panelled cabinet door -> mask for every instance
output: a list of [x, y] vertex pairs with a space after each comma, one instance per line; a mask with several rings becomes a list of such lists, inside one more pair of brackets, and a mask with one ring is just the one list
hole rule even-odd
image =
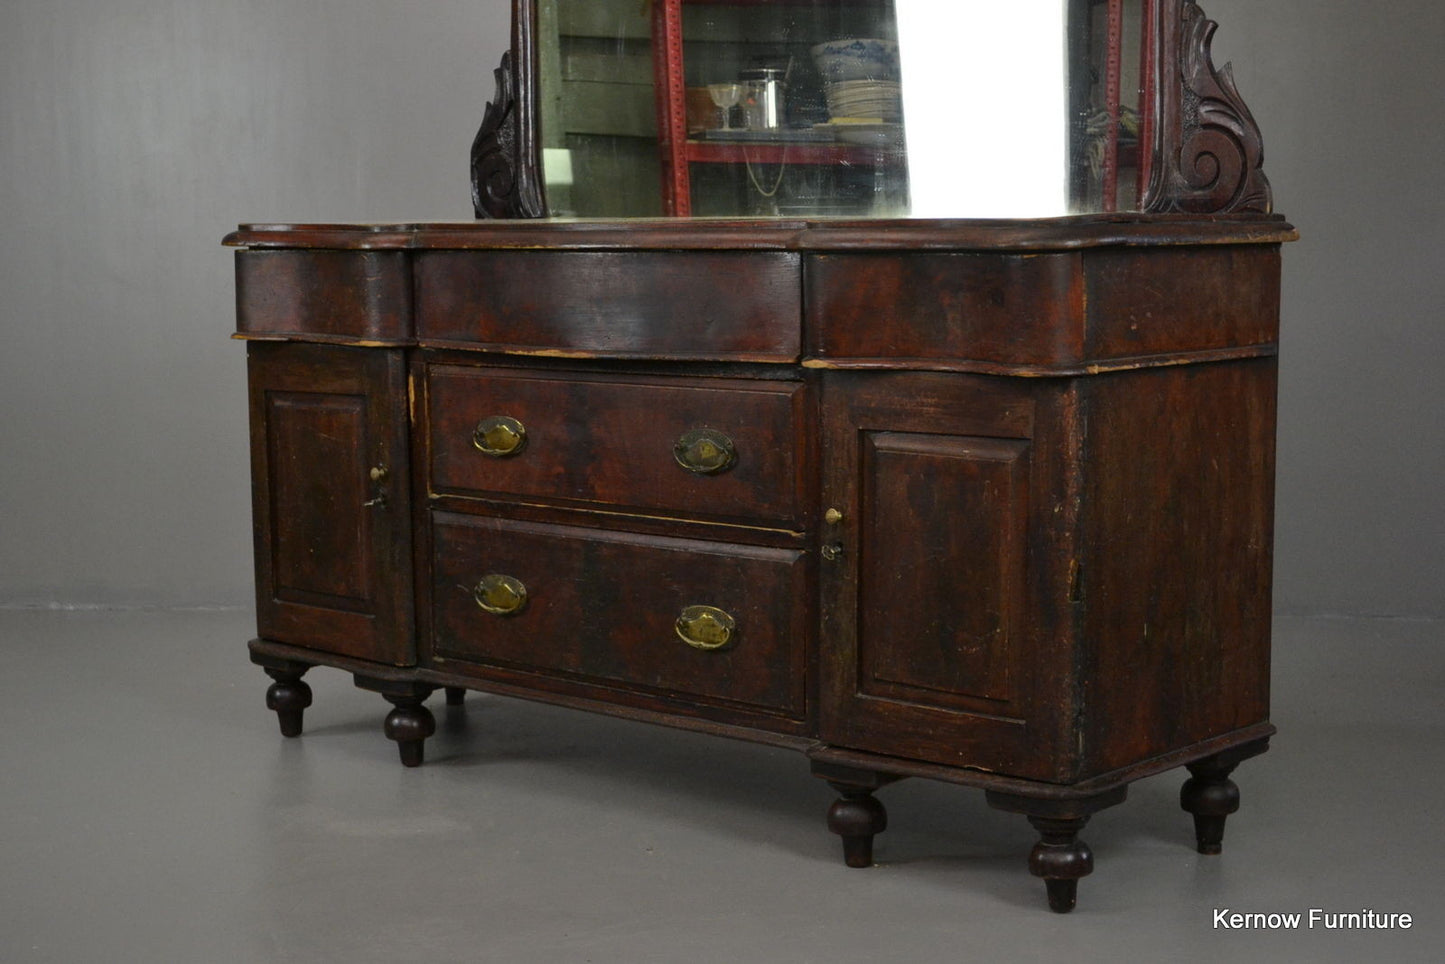
[[401, 351], [258, 342], [250, 344], [249, 372], [258, 629], [264, 639], [395, 665], [415, 663], [411, 585], [411, 541], [405, 363]]
[[1012, 380], [953, 374], [827, 373], [824, 391], [825, 416], [821, 584], [823, 613], [821, 735], [829, 744], [1026, 777], [1057, 779], [1069, 761], [1060, 759], [1072, 689], [1065, 547], [1053, 544], [1053, 516], [1066, 510], [1068, 479], [1046, 447], [1068, 446], [1071, 434], [1055, 392]]

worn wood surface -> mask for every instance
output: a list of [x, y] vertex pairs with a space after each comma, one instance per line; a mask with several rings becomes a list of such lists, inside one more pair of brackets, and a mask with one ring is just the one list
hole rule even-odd
[[807, 260], [807, 327], [810, 335], [809, 356], [822, 359], [878, 358], [959, 359], [1045, 366], [1076, 363], [1082, 354], [1084, 291], [1077, 253], [1026, 255], [986, 253], [891, 254], [887, 253], [845, 254], [817, 253]]
[[236, 253], [237, 333], [244, 337], [276, 339], [294, 337], [310, 341], [326, 340], [400, 344], [411, 342], [412, 332], [410, 263], [403, 253], [392, 251], [348, 252], [324, 250], [255, 250]]
[[[811, 607], [802, 604], [808, 589], [806, 558], [799, 551], [636, 535], [608, 530], [514, 522], [483, 517], [448, 514], [435, 516], [432, 600], [436, 651], [447, 658], [553, 672], [648, 690], [747, 705], [796, 719], [806, 712], [806, 658], [811, 638]], [[704, 652], [683, 641], [674, 626], [683, 609], [699, 604], [725, 610], [736, 622], [736, 633], [724, 647]], [[487, 573], [504, 573], [526, 586], [526, 603], [508, 616], [484, 612], [475, 602], [472, 587]]]
[[[530, 225], [524, 233], [466, 227], [264, 227], [232, 239], [337, 270], [315, 273], [316, 288], [258, 303], [289, 344], [251, 343], [260, 635], [252, 650], [274, 674], [273, 708], [287, 733], [299, 730], [306, 666], [339, 666], [397, 697], [388, 730], [409, 765], [420, 762], [427, 729], [421, 690], [466, 686], [803, 749], [825, 770], [874, 774], [847, 786], [831, 822], [860, 866], [883, 822], [868, 784], [913, 774], [984, 788], [1040, 828], [1033, 865], [1062, 909], [1086, 870], [1081, 821], [1141, 776], [1196, 763], [1186, 802], [1209, 848], [1233, 799], [1215, 761], [1267, 740], [1269, 591], [1279, 252], [1289, 226], [1262, 218], [1181, 222], [1079, 220], [1053, 225], [896, 227], [859, 247], [830, 225], [737, 225], [730, 250], [726, 226]], [[363, 284], [376, 254], [396, 259], [414, 282], [415, 328], [393, 348], [305, 344], [336, 339], [328, 288]], [[704, 429], [724, 434], [737, 459], [715, 476], [687, 471], [673, 451], [682, 434]], [[711, 606], [730, 615], [736, 635], [714, 652], [688, 646], [676, 626], [685, 606]], [[480, 422], [502, 414], [525, 426], [526, 445], [505, 458], [482, 454], [472, 440]], [[528, 599], [512, 616], [482, 610], [476, 588], [488, 574], [519, 579]]]
[[[1044, 254], [954, 253], [818, 253], [806, 259], [808, 355], [822, 366], [890, 366], [890, 359], [907, 359], [914, 367], [1070, 374], [1101, 367], [1124, 368], [1206, 353], [1221, 355], [1273, 354], [1278, 335], [1278, 247], [1192, 245], [1165, 248], [1144, 259], [1130, 248], [1112, 247]], [[1186, 277], [1192, 297], [1179, 298], [1180, 282]], [[888, 323], [891, 318], [907, 318], [907, 324]]]
[[822, 502], [842, 517], [819, 534], [823, 546], [834, 546], [835, 558], [821, 563], [821, 739], [832, 744], [908, 758], [1056, 781], [1071, 779], [1077, 766], [1072, 739], [1074, 669], [1068, 596], [1073, 514], [1069, 487], [1076, 434], [1067, 387], [1019, 380], [923, 373], [832, 373], [824, 379]]
[[463, 345], [491, 350], [588, 357], [693, 359], [783, 362], [795, 360], [800, 354], [800, 260], [798, 255], [728, 252], [529, 252], [499, 251], [482, 254], [430, 250], [419, 255], [416, 264], [418, 336], [428, 345]]
[[[1072, 241], [1063, 225], [995, 226], [966, 240], [996, 239], [1004, 251], [905, 252], [808, 249], [810, 226], [737, 225], [734, 252], [714, 251], [729, 230], [709, 224], [680, 233], [700, 248], [652, 251], [673, 226], [640, 225], [633, 236], [641, 251], [568, 250], [579, 238], [619, 243], [618, 225], [557, 225], [558, 252], [454, 248], [414, 253], [421, 336], [449, 326], [460, 352], [416, 352], [409, 402], [423, 472], [414, 481], [438, 509], [417, 505], [418, 599], [435, 592], [435, 511], [482, 513], [505, 530], [630, 532], [626, 539], [712, 544], [735, 524], [734, 545], [817, 558], [823, 605], [815, 684], [806, 668], [796, 679], [820, 706], [819, 738], [854, 750], [1073, 785], [1266, 720], [1268, 506], [1276, 329], [1279, 220], [1192, 222], [1075, 221]], [[265, 497], [290, 520], [266, 547], [267, 580], [307, 585], [308, 599], [358, 609], [374, 562], [348, 542], [357, 520], [305, 507], [283, 479]], [[358, 450], [369, 417], [365, 393], [280, 399], [268, 443], [320, 476]], [[810, 365], [855, 352], [893, 371], [802, 373], [780, 361], [721, 364], [695, 378], [668, 372], [691, 354], [676, 343], [720, 344], [705, 319], [716, 312], [733, 319], [723, 331], [779, 333], [809, 331]], [[1097, 376], [1076, 368], [1026, 379], [918, 371], [924, 353], [946, 359], [967, 353], [1031, 365], [1038, 376], [1057, 366], [1127, 355], [1132, 370]], [[643, 374], [621, 358], [589, 361], [590, 370], [487, 339], [531, 340], [550, 323], [554, 344], [653, 346]], [[737, 446], [737, 464], [715, 476], [686, 472], [671, 455], [679, 434], [698, 427], [723, 431]], [[528, 446], [515, 457], [489, 458], [471, 443], [478, 420], [501, 413], [527, 425]], [[714, 281], [700, 303], [693, 285], [720, 262], [772, 280], [764, 295]], [[356, 227], [353, 240], [456, 241], [452, 227], [416, 228], [408, 235]], [[425, 606], [409, 646], [433, 657], [443, 609]], [[328, 622], [324, 606], [296, 607], [290, 639], [294, 643]], [[270, 226], [264, 236], [338, 240], [334, 228]], [[368, 491], [354, 472], [327, 505], [353, 505]], [[730, 364], [794, 372], [790, 378], [729, 379]], [[588, 280], [608, 285], [577, 322], [570, 313]], [[302, 346], [295, 346], [296, 379], [316, 384]], [[290, 253], [370, 259], [371, 249], [307, 251]], [[491, 669], [526, 674], [520, 648]], [[1199, 243], [1232, 223], [1237, 244]], [[1140, 232], [1127, 244], [1104, 242], [1103, 229]], [[1267, 357], [1223, 362], [1209, 352], [1239, 350]], [[338, 633], [315, 648], [355, 654]], [[311, 546], [342, 562], [315, 568]], [[1020, 255], [1010, 247], [1026, 238], [1042, 250]], [[809, 626], [806, 587], [793, 601]], [[312, 437], [347, 451], [306, 450]], [[478, 349], [508, 364], [474, 364]], [[601, 534], [595, 551], [624, 552]], [[279, 298], [273, 311], [308, 317]], [[560, 655], [529, 669], [555, 673]], [[345, 269], [322, 280], [346, 286]]]
[[[806, 519], [805, 431], [809, 413], [807, 393], [800, 382], [532, 373], [478, 366], [430, 365], [425, 388], [432, 492], [509, 498], [748, 522], [798, 530]], [[733, 441], [737, 463], [717, 474], [697, 474], [678, 464], [674, 446], [688, 431], [711, 429]], [[501, 457], [484, 455], [473, 443], [474, 429], [483, 418], [496, 415], [515, 417], [525, 428], [526, 444], [518, 454]]]
[[1268, 719], [1276, 361], [1265, 359], [1100, 376], [1084, 385], [1088, 424], [1081, 551], [1079, 653], [1082, 670], [1082, 725], [1086, 773], [1103, 771]]
[[1264, 244], [1296, 240], [1297, 232], [1280, 216], [1242, 215], [1209, 216], [1113, 214], [1040, 219], [823, 221], [734, 219], [527, 220], [473, 222], [244, 224], [223, 239], [226, 245], [256, 249], [278, 248], [464, 250], [639, 250], [960, 251], [997, 252], [1062, 251], [1093, 247]]
[[283, 642], [390, 664], [415, 664], [417, 649], [412, 627], [410, 481], [404, 362], [400, 352], [295, 344], [253, 343], [249, 352], [253, 509], [258, 625], [261, 636]]

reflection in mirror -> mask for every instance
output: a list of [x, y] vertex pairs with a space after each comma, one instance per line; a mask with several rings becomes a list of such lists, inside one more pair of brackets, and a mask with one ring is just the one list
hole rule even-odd
[[542, 156], [548, 212], [558, 216], [633, 217], [668, 215], [768, 217], [1033, 217], [1136, 208], [1148, 174], [1140, 127], [1151, 65], [1145, 51], [1153, 0], [737, 0], [537, 0], [536, 24]]

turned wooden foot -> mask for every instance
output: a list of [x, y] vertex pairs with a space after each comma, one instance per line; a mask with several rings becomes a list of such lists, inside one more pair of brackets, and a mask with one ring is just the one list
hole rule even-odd
[[873, 863], [873, 843], [875, 835], [884, 831], [887, 826], [887, 815], [883, 804], [874, 796], [871, 788], [859, 787], [830, 781], [830, 785], [841, 797], [830, 806], [827, 815], [827, 828], [842, 838], [846, 866], [857, 868], [871, 867]]
[[1200, 854], [1215, 855], [1222, 853], [1222, 841], [1227, 817], [1239, 809], [1240, 796], [1238, 787], [1228, 776], [1243, 761], [1268, 750], [1268, 737], [1233, 748], [1186, 765], [1191, 777], [1181, 786], [1180, 807], [1194, 816], [1197, 849]]
[[875, 791], [902, 778], [894, 775], [813, 760], [811, 764], [813, 775], [825, 780], [839, 796], [827, 812], [827, 828], [842, 838], [845, 864], [850, 867], [861, 868], [873, 866], [873, 837], [887, 828], [887, 815], [883, 804], [873, 796]]
[[301, 677], [310, 667], [302, 665], [282, 668], [264, 667], [265, 671], [274, 681], [266, 693], [266, 706], [277, 713], [281, 734], [289, 738], [298, 737], [303, 729], [303, 711], [312, 704], [313, 696], [311, 688]]
[[394, 706], [385, 719], [383, 729], [385, 736], [397, 743], [402, 763], [408, 767], [418, 767], [424, 762], [424, 741], [436, 732], [436, 719], [423, 702], [436, 690], [434, 686], [408, 681], [384, 680], [355, 674], [354, 679], [358, 687], [377, 692]]
[[1035, 876], [1044, 879], [1050, 909], [1061, 914], [1075, 909], [1078, 880], [1092, 873], [1094, 866], [1092, 850], [1077, 836], [1088, 821], [1088, 816], [1064, 819], [1031, 816], [1028, 821], [1040, 834], [1040, 841], [1036, 843], [1029, 856], [1029, 870]]
[[462, 687], [445, 687], [445, 701], [447, 706], [459, 706], [464, 705], [467, 690]]
[[418, 698], [383, 694], [395, 707], [384, 720], [384, 733], [390, 739], [397, 742], [402, 763], [408, 767], [418, 767], [424, 762], [424, 741], [436, 732], [436, 721], [431, 711]]
[[995, 791], [986, 791], [987, 802], [995, 808], [1024, 815], [1041, 836], [1029, 854], [1028, 864], [1031, 874], [1044, 880], [1050, 909], [1059, 913], [1071, 912], [1075, 907], [1079, 880], [1093, 872], [1094, 866], [1093, 851], [1077, 836], [1094, 813], [1123, 801], [1127, 794], [1127, 784], [1092, 796], [1069, 798], [1036, 798]]
[[1191, 776], [1181, 787], [1180, 807], [1194, 816], [1197, 849], [1200, 854], [1215, 855], [1222, 853], [1222, 842], [1227, 816], [1239, 810], [1240, 794], [1237, 785], [1228, 777], [1239, 762], [1210, 758], [1187, 766]]

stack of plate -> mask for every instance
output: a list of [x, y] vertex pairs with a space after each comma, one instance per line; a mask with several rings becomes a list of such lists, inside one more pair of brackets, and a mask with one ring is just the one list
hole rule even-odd
[[825, 93], [831, 118], [873, 118], [895, 122], [902, 120], [901, 85], [898, 81], [865, 80], [852, 80], [825, 83]]

